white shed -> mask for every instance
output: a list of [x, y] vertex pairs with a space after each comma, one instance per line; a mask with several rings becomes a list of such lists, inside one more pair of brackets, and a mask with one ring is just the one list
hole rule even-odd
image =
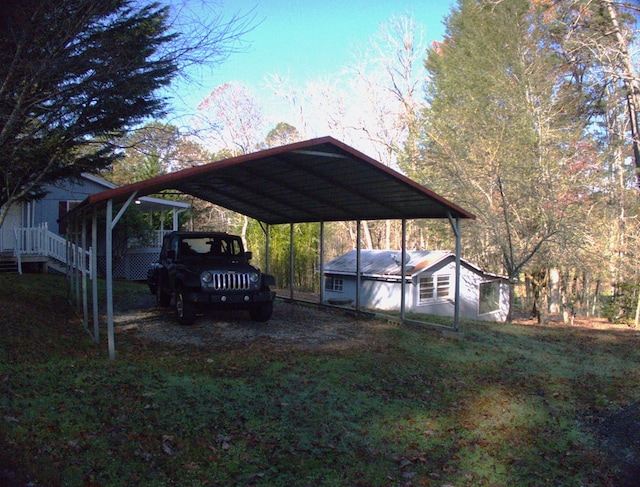
[[[405, 295], [406, 311], [431, 315], [454, 316], [455, 253], [447, 251], [408, 251], [405, 268]], [[361, 250], [360, 259], [360, 307], [390, 311], [401, 311], [401, 251]], [[506, 320], [509, 304], [509, 285], [507, 277], [486, 272], [461, 258], [460, 303], [460, 316], [465, 318], [490, 321], [502, 321]], [[326, 302], [344, 304], [356, 302], [356, 267], [357, 251], [353, 250], [327, 263], [324, 268], [324, 298]]]

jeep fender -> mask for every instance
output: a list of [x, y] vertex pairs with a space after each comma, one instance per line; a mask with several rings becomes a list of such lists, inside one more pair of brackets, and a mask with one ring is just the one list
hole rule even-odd
[[176, 290], [183, 287], [192, 288], [200, 288], [200, 278], [199, 274], [193, 272], [187, 269], [180, 269], [176, 271], [174, 278], [174, 289]]
[[262, 282], [263, 286], [275, 286], [275, 279], [273, 275], [263, 274], [262, 277]]

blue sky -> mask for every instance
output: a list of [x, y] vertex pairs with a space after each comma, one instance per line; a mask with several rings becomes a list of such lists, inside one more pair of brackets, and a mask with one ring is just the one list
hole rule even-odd
[[444, 31], [443, 20], [456, 2], [449, 0], [353, 0], [349, 1], [339, 0], [309, 1], [293, 0], [221, 0], [223, 12], [227, 15], [237, 12], [244, 13], [252, 10], [259, 25], [243, 38], [249, 44], [246, 52], [236, 53], [212, 71], [205, 70], [196, 82], [180, 89], [180, 93], [191, 110], [216, 87], [226, 82], [237, 81], [249, 86], [259, 98], [265, 84], [265, 78], [270, 74], [278, 73], [301, 85], [310, 80], [330, 77], [348, 65], [353, 59], [353, 52], [358, 45], [363, 45], [378, 32], [380, 25], [386, 22], [394, 15], [408, 14], [423, 28], [426, 43], [441, 39]]

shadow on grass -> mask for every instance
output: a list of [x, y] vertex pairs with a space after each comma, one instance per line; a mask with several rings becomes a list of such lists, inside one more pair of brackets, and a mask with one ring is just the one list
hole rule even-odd
[[[50, 314], [59, 297], [61, 283], [44, 276], [24, 277], [0, 284], [0, 409], [0, 463], [7, 483], [47, 485], [380, 485], [621, 485], [625, 478], [597, 433], [608, 415], [637, 401], [640, 391], [636, 366], [640, 351], [637, 334], [596, 330], [571, 330], [464, 322], [465, 340], [446, 340], [436, 331], [414, 327], [358, 324], [368, 339], [356, 347], [335, 349], [301, 348], [289, 349], [271, 341], [251, 338], [235, 342], [208, 341], [201, 345], [150, 342], [133, 328], [119, 335], [118, 360], [110, 363], [102, 349], [91, 342], [73, 313], [63, 307]], [[301, 319], [304, 309], [290, 319]]]

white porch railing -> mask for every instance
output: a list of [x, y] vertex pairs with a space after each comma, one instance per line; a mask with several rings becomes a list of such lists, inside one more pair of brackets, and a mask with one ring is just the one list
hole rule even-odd
[[49, 231], [46, 223], [36, 227], [18, 227], [14, 228], [14, 253], [18, 262], [19, 269], [21, 272], [21, 263], [23, 255], [39, 255], [51, 258], [65, 265], [70, 265], [72, 268], [87, 272], [92, 276], [91, 261], [91, 249], [87, 251], [74, 244], [68, 244], [64, 238]]
[[164, 236], [175, 231], [175, 229], [171, 230], [156, 230], [155, 233], [155, 244], [154, 246], [158, 248], [162, 248]]

